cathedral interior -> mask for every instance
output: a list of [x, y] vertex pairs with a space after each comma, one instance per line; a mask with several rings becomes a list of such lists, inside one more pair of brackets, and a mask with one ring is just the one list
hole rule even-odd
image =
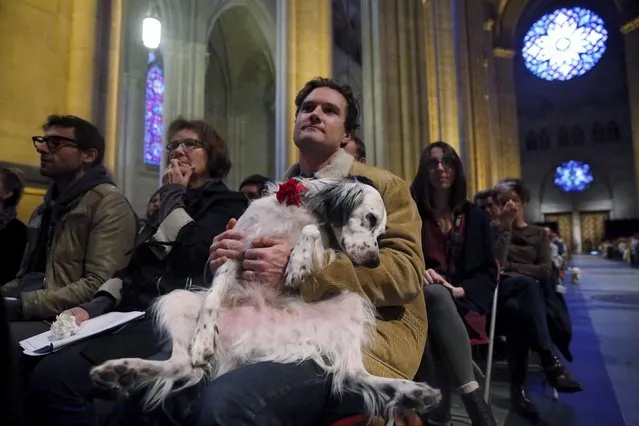
[[50, 182], [39, 174], [39, 158], [30, 141], [50, 113], [74, 114], [95, 123], [106, 138], [105, 164], [137, 212], [144, 213], [149, 196], [158, 188], [166, 163], [164, 134], [168, 123], [176, 117], [202, 118], [212, 123], [229, 146], [233, 165], [226, 184], [235, 190], [244, 177], [256, 173], [280, 180], [298, 155], [292, 140], [295, 94], [311, 77], [326, 76], [350, 83], [359, 98], [362, 113], [360, 134], [367, 148], [367, 161], [410, 181], [416, 174], [422, 149], [433, 141], [446, 141], [460, 154], [468, 177], [468, 198], [507, 177], [523, 178], [531, 192], [527, 221], [553, 226], [576, 254], [599, 251], [602, 244], [639, 233], [639, 0], [0, 0], [0, 166], [19, 170], [27, 185], [17, 213], [24, 222], [41, 202]]

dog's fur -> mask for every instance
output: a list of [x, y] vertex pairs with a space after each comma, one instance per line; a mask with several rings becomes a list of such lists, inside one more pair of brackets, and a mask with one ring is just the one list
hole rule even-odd
[[98, 385], [125, 390], [148, 387], [145, 401], [147, 409], [160, 405], [170, 393], [194, 385], [204, 378], [214, 378], [245, 364], [262, 362], [295, 363], [310, 359], [332, 376], [333, 392], [338, 395], [345, 391], [363, 394], [368, 416], [382, 415], [389, 419], [396, 414], [412, 411], [425, 412], [440, 401], [440, 393], [425, 384], [405, 380], [376, 377], [366, 372], [362, 359], [362, 348], [367, 345], [375, 324], [375, 309], [369, 301], [357, 293], [346, 291], [315, 303], [305, 303], [299, 295], [299, 285], [310, 274], [327, 266], [334, 258], [333, 246], [344, 252], [355, 264], [376, 267], [380, 263], [377, 238], [385, 231], [387, 217], [382, 198], [372, 184], [353, 179], [335, 180], [326, 179], [312, 180], [299, 179], [305, 188], [301, 207], [291, 206], [278, 202], [274, 193], [251, 203], [234, 228], [246, 233], [246, 244], [261, 236], [284, 238], [294, 247], [281, 285], [277, 290], [259, 283], [240, 280], [241, 263], [230, 259], [217, 270], [211, 288], [201, 293], [178, 290], [160, 298], [155, 306], [157, 324], [173, 341], [172, 357], [166, 361], [153, 361], [140, 359], [122, 359], [109, 361], [93, 369], [90, 375]]

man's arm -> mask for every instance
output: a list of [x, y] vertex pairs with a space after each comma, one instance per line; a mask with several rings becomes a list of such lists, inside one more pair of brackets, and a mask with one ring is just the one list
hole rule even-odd
[[345, 254], [339, 252], [332, 263], [303, 283], [301, 287], [301, 293], [304, 299], [309, 302], [315, 301], [333, 293], [346, 290], [357, 292], [367, 297], [376, 307], [404, 305], [414, 300], [423, 290], [424, 261], [421, 243], [421, 220], [406, 182], [395, 177], [384, 182], [384, 188], [379, 188], [387, 210], [387, 231], [379, 238], [380, 256], [380, 266], [376, 268], [368, 268], [364, 266], [355, 266]]
[[22, 293], [21, 296], [24, 319], [42, 319], [54, 316], [67, 309], [78, 305], [91, 299], [101, 285], [127, 264], [129, 257], [128, 253], [133, 246], [136, 233], [136, 225], [133, 211], [126, 199], [119, 192], [114, 192], [105, 196], [96, 207], [88, 239], [84, 261], [84, 274], [82, 278], [61, 288], [54, 288]]

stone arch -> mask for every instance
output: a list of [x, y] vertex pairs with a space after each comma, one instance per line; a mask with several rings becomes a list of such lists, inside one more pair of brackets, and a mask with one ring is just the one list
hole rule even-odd
[[205, 78], [205, 117], [215, 125], [228, 143], [233, 164], [228, 180], [229, 187], [236, 187], [243, 178], [250, 174], [258, 173], [273, 177], [275, 173], [275, 79], [274, 56], [275, 24], [270, 13], [259, 0], [229, 0], [218, 2], [210, 14], [210, 20], [207, 25], [209, 61]]

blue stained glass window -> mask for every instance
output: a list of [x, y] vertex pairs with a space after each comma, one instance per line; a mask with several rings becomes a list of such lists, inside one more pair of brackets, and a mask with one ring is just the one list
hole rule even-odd
[[565, 162], [556, 168], [554, 183], [562, 190], [565, 192], [583, 192], [594, 180], [590, 167], [588, 164], [578, 161], [570, 160], [572, 161]]
[[161, 57], [155, 52], [150, 51], [148, 55], [145, 98], [144, 135], [144, 161], [146, 164], [159, 166], [162, 160], [163, 146], [163, 113], [164, 91], [164, 83], [163, 66], [161, 62]]
[[523, 42], [522, 53], [525, 65], [534, 74], [540, 78], [547, 80], [567, 80], [584, 74], [593, 68], [605, 53], [608, 34], [603, 21], [598, 15], [587, 9], [576, 7], [567, 9], [562, 8], [540, 18], [528, 31]]

